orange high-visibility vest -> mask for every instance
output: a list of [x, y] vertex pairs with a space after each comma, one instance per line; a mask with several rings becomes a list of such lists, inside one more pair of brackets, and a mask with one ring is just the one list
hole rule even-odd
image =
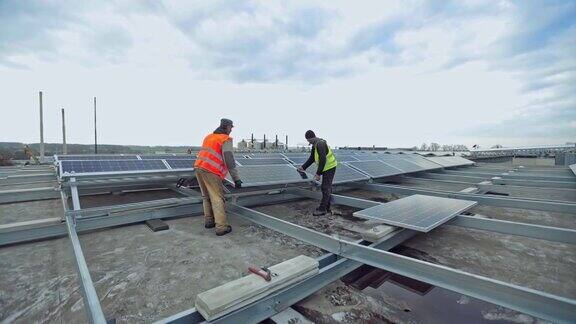
[[222, 150], [223, 143], [232, 137], [225, 134], [208, 134], [203, 141], [202, 147], [198, 154], [194, 167], [203, 169], [217, 175], [222, 179], [226, 177], [228, 170], [224, 161]]

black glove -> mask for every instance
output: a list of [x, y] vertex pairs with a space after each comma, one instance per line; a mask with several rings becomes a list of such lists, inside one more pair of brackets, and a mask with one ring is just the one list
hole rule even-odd
[[177, 182], [176, 187], [178, 188], [182, 187], [185, 183], [186, 179], [184, 178], [180, 178]]
[[240, 180], [236, 180], [234, 183], [236, 189], [240, 189], [242, 186], [242, 181]]

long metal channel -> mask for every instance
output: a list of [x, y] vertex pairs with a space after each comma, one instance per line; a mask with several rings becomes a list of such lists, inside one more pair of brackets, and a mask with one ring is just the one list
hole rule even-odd
[[[77, 233], [85, 233], [94, 230], [117, 226], [134, 224], [153, 219], [167, 219], [186, 216], [193, 216], [201, 214], [202, 210], [200, 202], [194, 198], [187, 203], [175, 206], [166, 206], [155, 209], [135, 210], [111, 213], [112, 214], [102, 213], [98, 215], [95, 214], [85, 218], [78, 218], [76, 227]], [[39, 240], [52, 239], [63, 237], [67, 235], [66, 223], [49, 224], [44, 224], [36, 227], [24, 226], [21, 228], [15, 228], [8, 232], [4, 232], [0, 233], [0, 247], [14, 244], [30, 242]], [[282, 203], [299, 200], [303, 199], [296, 195], [281, 193], [283, 194], [265, 195], [260, 195], [248, 197], [239, 197], [237, 203], [244, 206], [257, 206]]]
[[[319, 273], [314, 276], [296, 284], [288, 287], [272, 295], [264, 297], [260, 300], [221, 318], [212, 321], [211, 323], [257, 323], [270, 317], [278, 313], [319, 290], [323, 287], [337, 280], [341, 277], [353, 271], [362, 265], [362, 263], [348, 259], [339, 259], [334, 253], [329, 253], [319, 259], [320, 269]], [[378, 242], [371, 245], [373, 248], [381, 250], [388, 250], [417, 234], [410, 230], [401, 230], [390, 234]], [[156, 322], [155, 324], [162, 324], [169, 323], [173, 324], [188, 323], [201, 323], [205, 319], [193, 308]]]
[[261, 225], [316, 246], [328, 251], [356, 261], [450, 290], [460, 293], [540, 318], [556, 322], [576, 322], [576, 300], [574, 300], [480, 276], [419, 260], [357, 244], [326, 235], [273, 217], [241, 206], [231, 204], [227, 206], [231, 212]]
[[[576, 244], [576, 230], [552, 227], [492, 219], [458, 215], [446, 224], [451, 225], [494, 232], [511, 235], [522, 236], [531, 238], [540, 239], [556, 242], [572, 244]], [[334, 203], [362, 209], [370, 208], [380, 204], [380, 203], [368, 200], [332, 194], [332, 199]], [[317, 199], [321, 198], [321, 193], [299, 188], [292, 188], [288, 192], [308, 198]]]
[[429, 172], [425, 172], [427, 173], [422, 173], [412, 176], [417, 178], [432, 179], [444, 180], [453, 181], [458, 181], [473, 184], [486, 180], [491, 178], [489, 176], [485, 177], [480, 177], [466, 176], [449, 174]]
[[0, 191], [0, 204], [41, 200], [56, 199], [60, 198], [60, 193], [53, 187], [45, 187], [43, 188], [25, 189]]
[[347, 186], [363, 189], [403, 195], [408, 195], [419, 194], [432, 196], [453, 198], [465, 200], [475, 201], [481, 204], [493, 206], [526, 209], [576, 214], [576, 203], [560, 201], [550, 201], [519, 198], [485, 196], [474, 194], [437, 190], [433, 190], [417, 188], [412, 188], [394, 185], [380, 184], [370, 184], [352, 183]]
[[[90, 323], [106, 324], [106, 320], [100, 304], [98, 296], [93, 284], [87, 264], [83, 254], [80, 242], [76, 230], [76, 226], [74, 218], [70, 216], [66, 216], [66, 224], [69, 236], [72, 246], [76, 262], [77, 270], [79, 275], [79, 279], [82, 290], [83, 299], [86, 312]], [[81, 209], [77, 190], [75, 186], [71, 186], [73, 207], [76, 210]]]
[[[576, 189], [576, 180], [571, 182], [565, 181], [559, 181], [537, 180], [519, 180], [512, 178], [494, 178], [491, 180], [494, 184], [503, 185], [510, 185], [528, 187], [551, 188]], [[574, 196], [576, 197], [576, 192]]]
[[488, 219], [463, 215], [460, 215], [445, 224], [451, 225], [483, 230], [505, 234], [521, 236], [538, 239], [548, 240], [548, 241], [572, 244], [576, 244], [576, 230], [560, 228], [538, 225], [514, 222], [492, 219]]

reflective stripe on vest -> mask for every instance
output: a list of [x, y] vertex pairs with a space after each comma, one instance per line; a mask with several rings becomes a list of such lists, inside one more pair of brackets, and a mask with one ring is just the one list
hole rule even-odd
[[[337, 161], [330, 147], [328, 145], [328, 152], [326, 156], [326, 162], [324, 167], [325, 168], [321, 171], [324, 172], [333, 168], [337, 166]], [[314, 159], [316, 164], [320, 163], [319, 162], [319, 156], [318, 151], [316, 145], [314, 147]]]
[[200, 168], [215, 174], [224, 179], [228, 171], [223, 157], [222, 148], [224, 142], [232, 138], [225, 134], [209, 134], [203, 141], [202, 147], [197, 156], [197, 159], [194, 166], [196, 168]]

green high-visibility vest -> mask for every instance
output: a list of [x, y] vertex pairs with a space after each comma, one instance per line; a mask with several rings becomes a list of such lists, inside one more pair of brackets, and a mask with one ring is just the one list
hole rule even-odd
[[[325, 168], [321, 171], [324, 172], [331, 169], [336, 167], [337, 165], [337, 161], [330, 147], [328, 145], [328, 152], [326, 156], [326, 162], [324, 167]], [[316, 164], [320, 163], [319, 162], [319, 158], [318, 151], [316, 147], [316, 145], [314, 145], [314, 159]]]

